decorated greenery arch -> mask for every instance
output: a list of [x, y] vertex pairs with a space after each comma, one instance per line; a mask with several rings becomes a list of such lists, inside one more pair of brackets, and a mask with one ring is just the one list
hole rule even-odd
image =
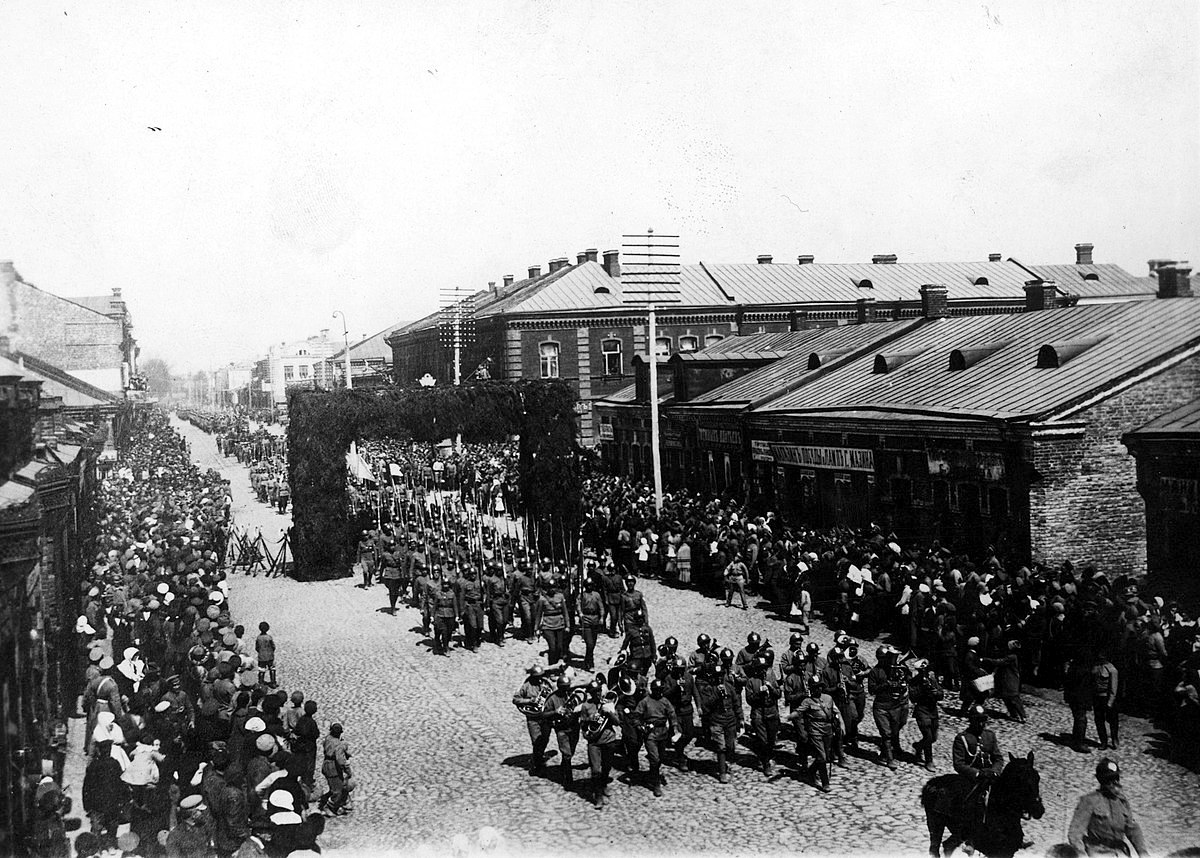
[[497, 442], [519, 434], [519, 487], [524, 513], [535, 519], [553, 519], [573, 530], [581, 519], [581, 451], [576, 441], [575, 390], [560, 380], [507, 382], [488, 380], [456, 386], [390, 388], [381, 391], [292, 389], [289, 393], [288, 462], [293, 508], [292, 546], [297, 579], [322, 580], [348, 575], [358, 537], [349, 520], [345, 456], [351, 442], [357, 439], [389, 438], [433, 442], [461, 435], [463, 442]]

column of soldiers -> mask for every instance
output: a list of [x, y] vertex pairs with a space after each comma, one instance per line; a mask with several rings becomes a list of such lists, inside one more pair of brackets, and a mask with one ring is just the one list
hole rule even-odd
[[[859, 725], [865, 715], [868, 694], [872, 699], [871, 711], [880, 735], [880, 763], [894, 770], [902, 755], [898, 737], [912, 710], [923, 738], [914, 745], [913, 761], [933, 771], [932, 750], [937, 737], [937, 703], [944, 694], [926, 659], [905, 659], [893, 646], [880, 646], [873, 668], [860, 659], [855, 641], [841, 634], [827, 655], [797, 632], [777, 662], [771, 644], [753, 631], [737, 654], [702, 633], [688, 658], [679, 653], [679, 643], [673, 636], [645, 655], [654, 638], [643, 605], [626, 615], [625, 640], [610, 670], [592, 675], [563, 663], [532, 667], [512, 701], [525, 717], [532, 745], [530, 774], [542, 773], [551, 733], [558, 741], [562, 784], [572, 786], [571, 761], [581, 735], [587, 744], [590, 775], [586, 796], [601, 808], [611, 792], [611, 772], [617, 758], [632, 783], [640, 781], [657, 796], [662, 795], [664, 761], [685, 773], [696, 765], [686, 751], [692, 743], [708, 748], [716, 757], [715, 774], [720, 783], [730, 783], [730, 765], [742, 736], [755, 755], [755, 768], [772, 777], [784, 724], [791, 724], [796, 750], [796, 769], [822, 792], [829, 792], [833, 766], [845, 767], [846, 750], [858, 750]], [[645, 748], [647, 768], [643, 776], [640, 753]]]

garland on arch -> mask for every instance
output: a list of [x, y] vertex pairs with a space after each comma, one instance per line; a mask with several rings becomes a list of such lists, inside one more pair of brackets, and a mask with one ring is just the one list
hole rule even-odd
[[577, 443], [575, 389], [561, 380], [515, 381], [482, 380], [458, 386], [389, 388], [381, 391], [292, 389], [289, 393], [288, 463], [293, 509], [292, 545], [297, 579], [324, 580], [348, 575], [359, 533], [353, 531], [349, 518], [345, 454], [355, 439], [389, 438], [433, 442], [461, 435], [463, 442], [498, 442], [518, 434], [521, 512], [536, 520], [553, 521], [567, 532], [574, 532], [582, 519], [582, 452]]

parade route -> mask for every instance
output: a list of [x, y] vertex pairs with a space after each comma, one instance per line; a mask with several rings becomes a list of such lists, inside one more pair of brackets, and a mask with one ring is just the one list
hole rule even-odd
[[[579, 791], [586, 776], [586, 745], [582, 741], [575, 757], [575, 789], [568, 793], [556, 779], [557, 755], [542, 777], [528, 774], [529, 740], [523, 719], [510, 703], [528, 665], [544, 661], [543, 647], [510, 640], [503, 649], [485, 643], [477, 655], [456, 647], [449, 658], [435, 658], [420, 630], [420, 615], [407, 607], [390, 616], [383, 586], [363, 590], [352, 578], [310, 583], [236, 573], [231, 576], [231, 599], [236, 618], [249, 628], [266, 619], [278, 644], [279, 684], [317, 701], [322, 734], [334, 720], [344, 724], [357, 786], [351, 815], [330, 820], [321, 844], [326, 855], [385, 850], [448, 855], [455, 835], [473, 836], [482, 825], [501, 830], [507, 851], [535, 854], [656, 854], [703, 853], [770, 854], [862, 852], [925, 855], [928, 839], [918, 793], [930, 774], [906, 760], [895, 773], [877, 764], [873, 747], [833, 772], [832, 791], [824, 796], [792, 773], [794, 743], [786, 732], [773, 777], [763, 777], [747, 745], [740, 746], [729, 786], [717, 783], [712, 752], [688, 749], [698, 764], [690, 774], [664, 767], [668, 783], [660, 799], [641, 783], [615, 782], [609, 804], [597, 812]], [[1057, 694], [1025, 696], [1029, 723], [1017, 724], [996, 716], [991, 723], [1006, 754], [1035, 752], [1047, 814], [1024, 825], [1034, 856], [1063, 841], [1077, 796], [1094, 788], [1093, 770], [1102, 753], [1078, 754], [1059, 739], [1070, 726], [1070, 714]], [[1125, 718], [1120, 751], [1111, 751], [1124, 769], [1124, 786], [1155, 854], [1197, 844], [1199, 777], [1164, 758], [1162, 735], [1144, 721]], [[658, 641], [673, 634], [686, 655], [700, 631], [737, 650], [749, 631], [760, 631], [781, 651], [793, 628], [756, 607], [744, 612], [693, 591], [649, 581], [641, 583]], [[217, 468], [231, 481], [236, 525], [275, 543], [291, 520], [254, 498], [244, 466], [217, 453], [213, 437], [175, 419], [199, 466]], [[950, 771], [950, 745], [963, 720], [944, 713], [934, 755], [938, 774]], [[596, 666], [604, 668], [620, 642], [601, 637]], [[832, 634], [818, 621], [810, 637], [826, 649], [832, 644]], [[907, 752], [918, 735], [910, 722], [903, 745]], [[868, 713], [862, 729], [870, 740], [876, 733]], [[873, 663], [873, 644], [862, 653]]]

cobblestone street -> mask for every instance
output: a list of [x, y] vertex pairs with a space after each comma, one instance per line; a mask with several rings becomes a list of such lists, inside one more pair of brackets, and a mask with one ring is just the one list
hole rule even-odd
[[[510, 851], [563, 854], [586, 850], [591, 854], [864, 852], [919, 855], [926, 852], [927, 834], [917, 795], [930, 774], [906, 760], [895, 773], [876, 763], [873, 747], [834, 773], [831, 793], [822, 794], [793, 774], [791, 733], [786, 731], [775, 775], [765, 779], [747, 746], [740, 747], [729, 786], [717, 783], [713, 753], [689, 749], [700, 770], [683, 775], [668, 766], [666, 794], [656, 800], [646, 786], [615, 783], [611, 802], [601, 811], [548, 777], [531, 777], [525, 768], [530, 747], [524, 721], [510, 703], [528, 665], [544, 659], [542, 647], [511, 641], [502, 650], [486, 643], [477, 655], [456, 648], [449, 658], [434, 658], [412, 608], [389, 616], [383, 586], [362, 590], [353, 579], [310, 583], [234, 574], [230, 591], [235, 616], [248, 627], [266, 619], [278, 644], [279, 683], [317, 700], [322, 733], [333, 720], [344, 723], [358, 785], [352, 815], [331, 820], [322, 841], [326, 853], [426, 849], [445, 855], [455, 834], [472, 834], [486, 824], [501, 830]], [[992, 722], [1005, 752], [1036, 754], [1046, 808], [1045, 818], [1024, 824], [1035, 855], [1062, 841], [1078, 795], [1094, 787], [1093, 771], [1100, 753], [1077, 754], [1058, 739], [1070, 725], [1070, 714], [1057, 695], [1025, 695], [1029, 723], [1020, 726], [997, 716]], [[1156, 854], [1198, 843], [1200, 778], [1161, 757], [1160, 739], [1148, 722], [1125, 718], [1119, 752], [1126, 791]], [[676, 635], [682, 653], [690, 652], [700, 631], [737, 650], [752, 629], [765, 634], [780, 651], [793, 628], [756, 607], [744, 612], [698, 594], [648, 581], [642, 583], [657, 638]], [[290, 520], [253, 498], [245, 468], [217, 454], [213, 438], [175, 420], [201, 467], [218, 467], [233, 483], [235, 523], [273, 544]], [[950, 743], [963, 720], [944, 714], [934, 758], [940, 774], [949, 771]], [[601, 637], [598, 667], [616, 652], [619, 641]], [[577, 789], [586, 775], [586, 745], [574, 757]], [[826, 649], [833, 643], [831, 633], [818, 621], [811, 636]], [[906, 751], [919, 735], [911, 722], [904, 737]], [[876, 735], [869, 713], [862, 726], [867, 737]], [[863, 650], [870, 662], [874, 645]]]

